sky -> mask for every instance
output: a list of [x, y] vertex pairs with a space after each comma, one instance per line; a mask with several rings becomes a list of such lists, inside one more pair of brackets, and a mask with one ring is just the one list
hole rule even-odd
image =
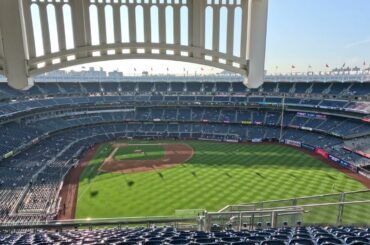
[[[347, 66], [363, 68], [363, 62], [367, 68], [370, 64], [370, 0], [269, 0], [266, 55], [265, 68], [269, 73], [282, 73], [314, 71], [323, 71], [337, 67]], [[186, 72], [192, 74], [199, 72], [206, 73], [221, 72], [215, 68], [180, 62], [156, 60], [116, 60], [110, 61], [93, 63], [67, 68], [67, 70], [80, 70], [92, 66], [98, 69], [102, 67], [106, 71], [118, 70], [127, 73], [140, 73], [144, 70], [155, 73], [182, 73]], [[220, 38], [220, 49], [225, 49], [225, 39]], [[212, 47], [211, 39], [206, 39], [206, 47]], [[122, 34], [129, 27], [122, 23]], [[227, 28], [225, 22], [221, 21], [221, 30]], [[207, 18], [205, 26], [213, 24]], [[97, 33], [92, 33], [93, 39], [98, 39]], [[211, 36], [211, 32], [206, 28], [207, 37]], [[152, 29], [157, 33], [158, 29], [153, 24]], [[67, 31], [66, 35], [68, 39], [72, 35]], [[113, 30], [112, 25], [108, 23], [107, 27]], [[138, 25], [143, 30], [144, 22]], [[186, 42], [187, 37], [181, 39], [181, 42]], [[144, 39], [139, 33], [138, 40]], [[237, 24], [235, 30], [239, 29], [241, 25]], [[36, 27], [36, 32], [40, 32], [40, 27]], [[57, 42], [52, 41], [52, 49]], [[240, 51], [240, 47], [236, 47], [235, 52]], [[170, 43], [174, 40], [165, 40]], [[40, 39], [35, 41], [40, 44]], [[127, 17], [121, 15], [121, 19]], [[70, 42], [67, 39], [67, 47]], [[183, 22], [183, 16], [180, 21]], [[35, 35], [36, 40], [38, 35]]]
[[312, 65], [312, 71], [325, 70], [327, 63], [330, 68], [341, 67], [345, 64], [351, 66], [357, 66], [362, 68], [364, 60], [367, 67], [370, 65], [370, 0], [269, 0], [269, 7], [267, 41], [265, 67], [269, 72], [290, 72], [292, 64], [296, 67], [295, 70], [304, 72], [308, 70], [308, 66]]

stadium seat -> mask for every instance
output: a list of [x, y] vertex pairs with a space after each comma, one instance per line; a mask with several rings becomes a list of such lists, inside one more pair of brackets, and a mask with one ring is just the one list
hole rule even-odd
[[301, 238], [294, 238], [296, 239], [292, 239], [289, 243], [289, 245], [315, 245], [315, 242], [309, 239]]
[[326, 237], [322, 238], [317, 239], [317, 241], [318, 245], [327, 244], [343, 244], [343, 241], [339, 239], [335, 238]]
[[286, 242], [282, 240], [267, 240], [260, 243], [262, 245], [286, 245]]

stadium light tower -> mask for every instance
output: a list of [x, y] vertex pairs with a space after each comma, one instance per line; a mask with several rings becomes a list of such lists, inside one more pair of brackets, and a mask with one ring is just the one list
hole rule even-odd
[[257, 88], [263, 83], [267, 24], [268, 0], [121, 0], [18, 0], [0, 0], [0, 73], [7, 77], [9, 85], [18, 89], [24, 89], [32, 86], [32, 77], [47, 72], [71, 66], [100, 61], [124, 59], [156, 59], [181, 61], [210, 66], [244, 75], [244, 84], [250, 88]]

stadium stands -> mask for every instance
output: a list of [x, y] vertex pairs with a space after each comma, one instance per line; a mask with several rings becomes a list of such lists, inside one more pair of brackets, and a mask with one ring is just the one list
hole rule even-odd
[[152, 244], [190, 244], [194, 245], [209, 244], [240, 245], [287, 245], [300, 244], [311, 245], [338, 244], [365, 245], [370, 244], [370, 229], [351, 227], [338, 227], [340, 228], [328, 227], [324, 228], [316, 226], [303, 227], [298, 226], [294, 227], [270, 228], [244, 229], [240, 231], [231, 230], [214, 231], [212, 232], [179, 230], [170, 227], [156, 228], [136, 228], [114, 229], [101, 229], [90, 231], [63, 231], [53, 232], [43, 231], [35, 233], [17, 233], [0, 235], [0, 241], [4, 244]]
[[[65, 175], [88, 146], [103, 141], [124, 137], [189, 138], [194, 139], [246, 141], [281, 141], [294, 142], [314, 148], [318, 147], [353, 166], [363, 166], [370, 165], [369, 159], [354, 152], [343, 148], [346, 142], [354, 148], [364, 149], [359, 139], [367, 138], [370, 134], [370, 124], [362, 120], [370, 111], [366, 99], [357, 100], [349, 95], [368, 96], [370, 92], [370, 83], [292, 83], [284, 82], [278, 83], [266, 82], [260, 89], [248, 90], [240, 82], [231, 80], [218, 82], [210, 81], [195, 82], [163, 81], [154, 82], [142, 81], [120, 82], [38, 82], [29, 91], [16, 91], [4, 83], [0, 83], [0, 181], [0, 219], [5, 223], [29, 222], [50, 219], [56, 214], [60, 184]], [[308, 97], [299, 94], [310, 93]]]

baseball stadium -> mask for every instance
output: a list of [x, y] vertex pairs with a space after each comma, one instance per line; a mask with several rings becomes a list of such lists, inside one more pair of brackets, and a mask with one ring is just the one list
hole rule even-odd
[[[269, 33], [268, 16], [274, 15], [273, 0], [87, 0], [0, 0], [0, 244], [215, 244], [282, 245], [370, 244], [370, 69], [364, 61], [363, 68], [346, 66], [334, 68], [325, 63], [325, 71], [294, 72], [296, 65], [289, 65], [290, 73], [267, 73], [265, 65], [266, 41]], [[112, 62], [108, 66], [120, 66], [122, 60], [128, 60], [135, 74], [95, 67], [95, 62]], [[182, 73], [169, 73], [178, 68]], [[173, 63], [186, 67], [170, 67]], [[152, 67], [146, 67], [145, 62], [151, 62]], [[195, 73], [187, 71], [197, 66]], [[156, 74], [154, 69], [164, 69]]]

